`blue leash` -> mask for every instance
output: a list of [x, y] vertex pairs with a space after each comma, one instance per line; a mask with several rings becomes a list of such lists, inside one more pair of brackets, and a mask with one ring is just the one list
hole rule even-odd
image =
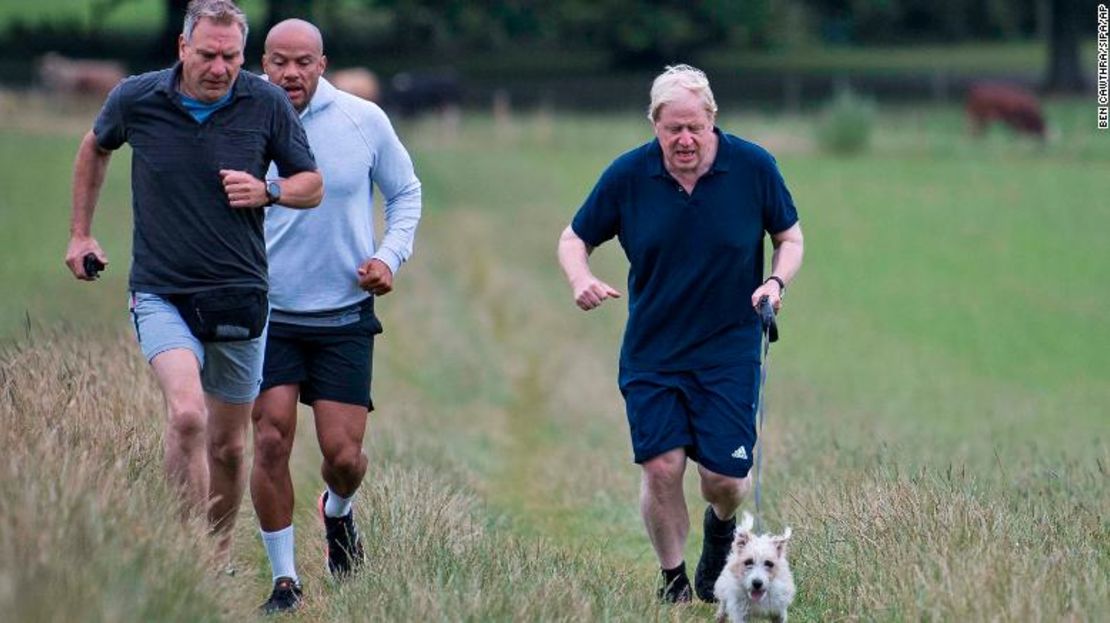
[[757, 532], [763, 532], [762, 521], [761, 467], [764, 443], [763, 438], [763, 425], [765, 418], [765, 387], [769, 357], [769, 348], [771, 343], [779, 339], [777, 324], [774, 311], [767, 296], [763, 296], [759, 302], [759, 312], [762, 328], [762, 352], [761, 367], [757, 414], [757, 442], [754, 450], [755, 456], [754, 496], [755, 506], [755, 528]]

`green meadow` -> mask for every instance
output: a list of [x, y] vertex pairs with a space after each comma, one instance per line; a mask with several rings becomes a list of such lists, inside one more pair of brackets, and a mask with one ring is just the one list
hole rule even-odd
[[[1088, 621], [1110, 606], [1110, 440], [1106, 405], [1110, 403], [1110, 292], [1103, 273], [1110, 260], [1109, 135], [1095, 131], [1093, 102], [1057, 101], [1046, 107], [1057, 136], [1043, 147], [996, 129], [979, 141], [966, 137], [961, 109], [951, 106], [880, 109], [871, 151], [840, 159], [816, 150], [813, 118], [726, 113], [718, 124], [773, 151], [799, 208], [806, 237], [806, 263], [787, 296], [769, 363], [764, 473], [765, 518], [771, 528], [794, 527], [790, 558], [799, 589], [791, 619], [806, 621]], [[312, 509], [321, 485], [311, 417], [302, 417], [294, 463], [299, 570], [307, 588], [302, 620], [575, 621], [705, 621], [713, 616], [709, 605], [666, 607], [654, 603], [657, 569], [636, 508], [639, 485], [616, 381], [616, 358], [626, 312], [624, 299], [585, 314], [574, 306], [555, 259], [555, 240], [607, 162], [651, 136], [640, 112], [609, 116], [521, 113], [507, 121], [466, 115], [457, 127], [430, 120], [398, 125], [424, 185], [425, 209], [413, 259], [398, 273], [395, 291], [377, 303], [386, 330], [376, 344], [373, 413], [367, 438], [371, 467], [355, 507], [370, 553], [369, 567], [352, 581], [336, 586], [322, 569], [323, 536]], [[125, 297], [130, 238], [128, 152], [115, 155], [93, 229], [112, 261], [101, 281], [78, 284], [63, 267], [73, 153], [96, 110], [8, 96], [0, 100], [0, 284], [0, 466], [0, 611], [21, 620], [233, 620], [251, 616], [268, 592], [270, 576], [248, 499], [237, 527], [234, 577], [218, 573], [200, 522], [180, 522], [160, 477], [162, 401], [129, 331]], [[623, 289], [627, 265], [615, 241], [595, 251], [592, 263], [599, 276]], [[703, 511], [693, 477], [687, 481], [691, 517]], [[695, 565], [701, 535], [695, 519], [686, 561]]]

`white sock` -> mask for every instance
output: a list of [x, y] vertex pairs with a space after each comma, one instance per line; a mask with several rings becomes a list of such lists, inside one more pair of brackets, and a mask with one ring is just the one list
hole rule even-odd
[[328, 486], [327, 491], [328, 495], [326, 501], [324, 511], [325, 516], [334, 518], [346, 516], [351, 510], [353, 496], [345, 498], [340, 496]]
[[282, 577], [290, 577], [295, 581], [299, 580], [295, 568], [295, 552], [294, 527], [291, 525], [283, 529], [273, 532], [260, 531], [271, 566], [273, 580]]

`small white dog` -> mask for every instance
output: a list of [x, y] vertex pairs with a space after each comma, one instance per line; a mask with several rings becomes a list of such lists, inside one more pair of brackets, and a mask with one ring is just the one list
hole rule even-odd
[[795, 585], [786, 557], [786, 546], [792, 532], [788, 526], [782, 535], [753, 535], [752, 530], [754, 521], [750, 513], [744, 512], [741, 524], [737, 526], [733, 544], [724, 569], [714, 585], [714, 594], [718, 601], [717, 622], [743, 623], [751, 617], [767, 618], [782, 623], [787, 622], [787, 609], [795, 597]]

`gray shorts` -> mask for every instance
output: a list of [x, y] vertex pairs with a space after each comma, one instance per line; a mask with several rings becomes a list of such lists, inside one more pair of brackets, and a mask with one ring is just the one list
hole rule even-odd
[[150, 362], [158, 355], [172, 349], [188, 349], [196, 356], [201, 373], [201, 380], [204, 391], [227, 403], [242, 404], [252, 402], [258, 395], [261, 381], [266, 338], [266, 331], [258, 338], [243, 341], [202, 343], [192, 334], [175, 306], [160, 295], [133, 291], [130, 296], [130, 310], [138, 342], [145, 358]]

